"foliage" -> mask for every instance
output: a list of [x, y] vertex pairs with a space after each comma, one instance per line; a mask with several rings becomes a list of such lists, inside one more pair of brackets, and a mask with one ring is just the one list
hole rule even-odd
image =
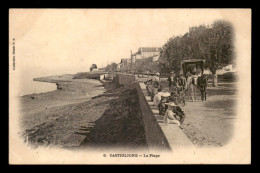
[[210, 26], [201, 25], [199, 26], [189, 28], [189, 32], [182, 36], [173, 37], [169, 39], [167, 43], [162, 47], [162, 51], [160, 53], [159, 63], [159, 67], [161, 72], [169, 72], [173, 70], [176, 72], [180, 72], [181, 61], [184, 59], [206, 59], [205, 68], [209, 68], [213, 75], [215, 74], [217, 69], [227, 65], [233, 60], [233, 32], [232, 25], [228, 22], [220, 20], [215, 22]]
[[136, 61], [136, 62], [132, 64], [132, 68], [130, 64], [128, 66], [124, 66], [123, 71], [126, 69], [129, 71], [133, 72], [134, 73], [147, 73], [147, 72], [151, 73], [158, 72], [159, 69], [157, 64], [155, 64], [157, 63], [152, 61], [152, 58], [147, 58], [143, 59], [140, 59]]
[[119, 71], [123, 73], [127, 73], [130, 72], [131, 66], [131, 64], [127, 63], [129, 64], [126, 64], [120, 67]]
[[96, 64], [92, 64], [90, 68], [90, 71], [94, 70], [92, 69], [97, 69], [97, 65]]
[[107, 65], [107, 67], [105, 69], [106, 72], [113, 72], [117, 71], [118, 65], [115, 63], [111, 63], [113, 64]]

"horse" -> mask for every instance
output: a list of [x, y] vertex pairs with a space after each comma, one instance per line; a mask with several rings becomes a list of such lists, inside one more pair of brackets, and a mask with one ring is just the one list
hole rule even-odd
[[196, 96], [195, 98], [196, 94], [197, 84], [198, 76], [196, 75], [190, 75], [189, 77], [188, 75], [187, 82], [187, 89], [191, 91], [191, 98], [193, 102], [195, 101], [196, 103]]
[[206, 102], [206, 95], [207, 81], [208, 80], [206, 74], [201, 75], [203, 76], [198, 77], [198, 81], [197, 85], [200, 90], [201, 94], [201, 98], [203, 102], [205, 100]]

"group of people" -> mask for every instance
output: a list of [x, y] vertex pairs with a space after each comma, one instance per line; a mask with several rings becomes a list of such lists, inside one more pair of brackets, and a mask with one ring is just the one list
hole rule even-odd
[[156, 73], [152, 80], [152, 84], [153, 88], [151, 96], [155, 107], [159, 108], [159, 114], [164, 116], [164, 122], [168, 124], [169, 123], [177, 123], [182, 130], [182, 125], [185, 119], [186, 115], [185, 113], [178, 104], [178, 101], [176, 100], [176, 96], [180, 95], [180, 92], [184, 92], [188, 89], [188, 85], [190, 85], [186, 78], [191, 79], [198, 78], [201, 80], [198, 80], [200, 91], [201, 89], [202, 100], [206, 99], [206, 89], [207, 81], [205, 75], [201, 75], [201, 69], [200, 67], [196, 67], [192, 68], [190, 67], [186, 74], [188, 75], [186, 77], [182, 74], [176, 75], [174, 71], [173, 70], [167, 80], [169, 83], [169, 92], [162, 92], [162, 88], [160, 84], [160, 73]]
[[169, 83], [169, 92], [172, 93], [176, 94], [178, 93], [179, 95], [180, 91], [183, 91], [187, 89], [187, 83], [186, 79], [183, 75], [183, 74], [178, 75], [180, 76], [176, 76], [174, 72], [171, 72], [171, 75], [169, 76], [167, 80]]
[[[171, 72], [171, 74], [168, 78], [169, 84], [169, 92], [162, 92], [162, 88], [160, 85], [160, 80], [159, 73], [157, 73], [153, 80], [153, 85], [157, 92], [156, 93], [152, 99], [155, 107], [158, 107], [159, 111], [159, 115], [160, 114], [164, 116], [164, 123], [168, 124], [169, 123], [176, 123], [182, 130], [182, 125], [186, 116], [184, 112], [178, 104], [178, 103], [175, 96], [181, 91], [185, 89], [186, 89], [186, 78], [181, 75], [177, 77], [174, 72]], [[161, 98], [167, 98], [165, 101]]]

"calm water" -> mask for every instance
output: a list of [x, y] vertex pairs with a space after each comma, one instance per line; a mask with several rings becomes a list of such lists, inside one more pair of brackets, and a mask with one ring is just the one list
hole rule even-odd
[[27, 82], [27, 85], [21, 88], [21, 90], [19, 94], [19, 96], [27, 95], [30, 94], [34, 94], [43, 93], [56, 90], [57, 88], [56, 84], [54, 83], [50, 83], [34, 81], [31, 78], [31, 81]]
[[61, 69], [54, 68], [54, 70], [49, 68], [45, 68], [41, 66], [39, 66], [36, 68], [28, 66], [25, 67], [21, 68], [20, 67], [19, 76], [19, 85], [17, 93], [18, 96], [21, 96], [36, 93], [34, 94], [49, 92], [49, 91], [53, 91], [57, 89], [57, 87], [55, 83], [51, 83], [43, 82], [33, 81], [33, 77], [34, 78], [49, 76], [66, 74], [75, 74], [75, 71], [78, 69], [74, 69], [74, 71]]
[[36, 93], [43, 93], [56, 90], [57, 88], [55, 83], [50, 83], [34, 81], [33, 82], [33, 78], [37, 78], [42, 77], [57, 75], [70, 74], [75, 74], [79, 72], [85, 72], [89, 71], [88, 65], [76, 66], [75, 65], [67, 66], [62, 67], [51, 64], [48, 66], [44, 66], [40, 64], [35, 63], [37, 64], [31, 63], [33, 64], [20, 63], [19, 66], [17, 62], [17, 70], [16, 68], [15, 72], [17, 75], [16, 79], [18, 82], [17, 86], [15, 86], [15, 95], [20, 96]]

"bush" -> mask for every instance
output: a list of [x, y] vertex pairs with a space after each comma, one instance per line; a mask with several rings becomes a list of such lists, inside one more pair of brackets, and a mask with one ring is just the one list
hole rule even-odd
[[98, 79], [101, 77], [99, 76], [105, 73], [103, 72], [95, 72], [91, 71], [93, 72], [86, 72], [78, 73], [75, 75], [74, 75], [73, 79]]
[[237, 73], [235, 72], [228, 72], [223, 74], [223, 79], [226, 80], [236, 80], [237, 78]]

